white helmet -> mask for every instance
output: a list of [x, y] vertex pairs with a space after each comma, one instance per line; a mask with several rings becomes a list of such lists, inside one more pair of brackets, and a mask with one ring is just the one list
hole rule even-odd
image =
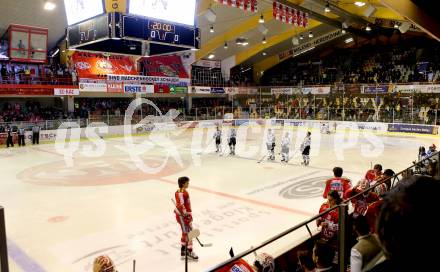
[[274, 272], [275, 270], [275, 262], [273, 257], [266, 253], [260, 253], [262, 254], [258, 254], [256, 259], [255, 262], [255, 266], [259, 269], [256, 271], [261, 272]]

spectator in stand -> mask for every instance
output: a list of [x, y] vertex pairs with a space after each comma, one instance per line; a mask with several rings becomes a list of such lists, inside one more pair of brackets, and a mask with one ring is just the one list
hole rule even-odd
[[298, 267], [296, 271], [297, 272], [315, 272], [316, 270], [315, 271], [316, 268], [311, 254], [309, 254], [309, 251], [298, 251], [297, 255], [298, 257]]
[[39, 144], [40, 132], [40, 127], [36, 122], [32, 128], [32, 134], [33, 132], [32, 141], [33, 145], [37, 144], [37, 145]]
[[335, 251], [332, 246], [331, 246], [324, 241], [316, 241], [313, 250], [313, 260], [315, 264], [316, 268], [316, 272], [324, 271], [329, 272], [336, 272], [338, 271], [337, 267], [334, 266], [333, 261], [333, 260], [335, 256]]
[[434, 228], [434, 232], [429, 230], [430, 225], [428, 222], [437, 214], [438, 200], [440, 193], [440, 184], [439, 180], [425, 176], [412, 176], [412, 177], [400, 183], [384, 197], [383, 203], [377, 224], [378, 234], [383, 250], [383, 254], [382, 258], [377, 258], [365, 268], [366, 271], [375, 272], [403, 272], [426, 271], [438, 271], [438, 265], [436, 261], [438, 257], [438, 250], [435, 250], [435, 246], [439, 244], [440, 240]]
[[[321, 228], [321, 232], [320, 239], [330, 243], [335, 246], [337, 242], [337, 236], [339, 220], [338, 209], [335, 209], [327, 213], [317, 220], [317, 226]], [[327, 201], [321, 205], [319, 213], [322, 213], [328, 209], [332, 208], [340, 204], [342, 200], [338, 192], [336, 191], [330, 191], [327, 196]]]
[[13, 133], [12, 128], [8, 125], [7, 124], [5, 131], [7, 135], [6, 144], [7, 148], [9, 148], [9, 146], [14, 147], [13, 138]]
[[364, 216], [359, 216], [354, 219], [353, 226], [354, 232], [356, 233], [358, 242], [352, 247], [351, 251], [350, 260], [350, 264], [351, 272], [361, 272], [364, 267], [375, 257], [381, 252], [380, 244], [376, 236], [370, 233], [370, 226]]
[[334, 177], [326, 181], [326, 186], [323, 194], [323, 198], [327, 199], [327, 196], [330, 191], [337, 191], [339, 194], [342, 199], [343, 197], [347, 191], [351, 188], [351, 182], [349, 179], [345, 178], [342, 177], [343, 173], [343, 169], [340, 167], [334, 167], [333, 169]]
[[113, 262], [108, 256], [104, 255], [96, 258], [95, 258], [93, 266], [93, 272], [117, 272], [116, 268]]

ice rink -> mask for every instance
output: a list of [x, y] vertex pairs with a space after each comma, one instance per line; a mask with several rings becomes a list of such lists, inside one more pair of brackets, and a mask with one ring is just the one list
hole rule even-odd
[[[189, 271], [203, 271], [227, 259], [231, 246], [238, 253], [271, 237], [316, 214], [323, 201], [322, 194], [325, 180], [330, 177], [334, 166], [343, 166], [344, 174], [356, 183], [372, 164], [379, 163], [398, 172], [409, 166], [417, 156], [418, 147], [439, 142], [435, 136], [421, 136], [386, 133], [376, 136], [383, 145], [383, 152], [368, 152], [371, 143], [360, 131], [350, 135], [342, 133], [326, 135], [313, 130], [311, 164], [307, 167], [300, 165], [300, 156], [295, 156], [287, 165], [279, 163], [279, 143], [276, 149], [276, 162], [256, 162], [265, 154], [263, 134], [251, 132], [238, 140], [236, 157], [215, 154], [211, 137], [213, 130], [191, 129], [171, 136], [171, 140], [162, 146], [155, 146], [139, 156], [149, 167], [157, 167], [169, 158], [163, 168], [156, 173], [146, 173], [138, 168], [129, 154], [135, 153], [140, 149], [135, 145], [142, 142], [149, 136], [133, 137], [134, 147], [127, 146], [124, 138], [105, 138], [105, 154], [97, 157], [89, 157], [78, 151], [73, 154], [70, 167], [53, 143], [36, 146], [0, 150], [1, 172], [0, 203], [5, 209], [11, 271], [69, 271], [75, 272], [92, 271], [93, 258], [106, 253], [115, 261], [119, 272], [132, 271], [132, 262], [136, 259], [136, 271], [184, 271], [184, 262], [180, 260], [180, 229], [175, 219], [171, 200], [177, 188], [177, 177], [187, 176], [191, 179], [189, 191], [193, 209], [194, 225], [201, 230], [201, 242], [214, 244], [208, 249], [195, 244], [195, 250], [201, 260], [189, 264]], [[277, 255], [308, 235], [303, 228], [263, 251]], [[194, 142], [194, 132], [206, 133], [202, 149]], [[303, 137], [294, 131], [291, 155], [298, 148]], [[347, 143], [355, 134], [358, 139], [341, 151], [341, 138]], [[88, 141], [80, 141], [80, 150], [92, 144]], [[281, 137], [282, 131], [277, 129], [277, 142]], [[254, 154], [248, 150], [263, 148]]]

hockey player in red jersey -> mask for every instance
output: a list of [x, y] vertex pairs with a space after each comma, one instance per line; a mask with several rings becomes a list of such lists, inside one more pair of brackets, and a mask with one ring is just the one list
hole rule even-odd
[[174, 211], [176, 219], [180, 226], [182, 231], [181, 240], [181, 257], [185, 259], [185, 254], [186, 248], [188, 251], [188, 258], [194, 260], [198, 260], [198, 256], [194, 253], [192, 245], [192, 240], [189, 241], [188, 234], [192, 229], [192, 213], [190, 199], [189, 194], [186, 189], [188, 188], [190, 179], [187, 177], [180, 177], [178, 180], [179, 189], [175, 193], [176, 207]]
[[374, 185], [377, 179], [381, 177], [382, 173], [382, 165], [378, 164], [377, 164], [375, 165], [374, 165], [373, 169], [367, 171], [366, 176], [365, 174], [365, 179], [370, 182], [369, 183], [370, 185]]
[[330, 191], [337, 191], [339, 194], [341, 198], [343, 198], [345, 194], [352, 186], [351, 187], [351, 182], [349, 179], [345, 178], [342, 177], [343, 171], [344, 170], [340, 167], [334, 167], [333, 169], [334, 177], [326, 181], [326, 186], [323, 194], [323, 198], [327, 199], [327, 196]]
[[[335, 245], [337, 241], [337, 237], [338, 227], [339, 220], [338, 209], [335, 209], [319, 218], [317, 221], [317, 226], [321, 228], [321, 234], [320, 238], [325, 241], [329, 242], [330, 244]], [[321, 213], [328, 209], [340, 204], [342, 200], [338, 192], [336, 191], [330, 191], [327, 196], [327, 202], [323, 203], [320, 208], [319, 213]]]

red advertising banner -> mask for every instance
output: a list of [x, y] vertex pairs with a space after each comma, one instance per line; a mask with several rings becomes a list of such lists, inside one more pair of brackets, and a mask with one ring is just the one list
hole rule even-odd
[[0, 96], [7, 95], [16, 95], [20, 96], [22, 95], [41, 96], [53, 96], [54, 94], [54, 89], [37, 88], [33, 89], [29, 88], [3, 88], [5, 89], [0, 88]]
[[112, 82], [114, 83], [107, 83], [107, 92], [110, 93], [124, 93], [124, 84], [122, 83], [116, 83]]
[[167, 77], [190, 78], [184, 67], [180, 56], [170, 55], [172, 56], [157, 56], [153, 57], [143, 58], [143, 68], [146, 72], [145, 76]]
[[167, 85], [155, 85], [154, 88], [154, 93], [170, 93], [170, 87]]
[[76, 68], [79, 78], [102, 78], [108, 74], [123, 75], [137, 75], [136, 66], [130, 57], [127, 56], [113, 55], [109, 57], [106, 57], [100, 54], [96, 54], [84, 53], [75, 52], [72, 58]]

